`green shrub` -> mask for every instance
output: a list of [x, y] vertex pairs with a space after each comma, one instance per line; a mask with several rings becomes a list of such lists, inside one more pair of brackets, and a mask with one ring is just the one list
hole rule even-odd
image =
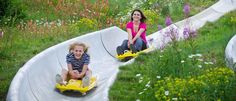
[[155, 95], [158, 101], [167, 100], [176, 100], [174, 99], [181, 100], [199, 101], [210, 100], [221, 100], [219, 99], [225, 100], [229, 100], [229, 99], [231, 95], [226, 93], [234, 90], [230, 88], [234, 88], [236, 79], [235, 73], [230, 69], [228, 68], [209, 68], [211, 69], [206, 69], [204, 73], [194, 78], [195, 77], [190, 77], [190, 76], [184, 79], [182, 78], [177, 78], [169, 76], [170, 77], [164, 77], [164, 78], [157, 81], [155, 85], [155, 89], [156, 91]]
[[157, 23], [159, 15], [158, 17], [158, 13], [157, 15], [156, 12], [152, 10], [144, 10], [144, 15], [149, 18], [147, 19], [146, 23], [151, 26], [152, 25], [156, 23]]
[[73, 30], [76, 30], [80, 32], [89, 31], [97, 29], [98, 27], [97, 21], [92, 19], [87, 18], [83, 18], [81, 19], [70, 27], [72, 31]]
[[26, 6], [24, 6], [21, 0], [1, 0], [0, 3], [1, 7], [0, 5], [0, 23], [3, 24], [7, 25], [14, 24], [21, 19], [25, 18], [26, 16], [25, 12]]

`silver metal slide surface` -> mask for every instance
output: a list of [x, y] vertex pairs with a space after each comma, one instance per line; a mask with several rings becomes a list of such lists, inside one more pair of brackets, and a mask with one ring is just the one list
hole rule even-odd
[[[111, 27], [106, 29], [87, 34], [64, 42], [57, 45], [53, 46], [38, 54], [31, 59], [22, 67], [18, 71], [11, 83], [6, 100], [9, 101], [76, 101], [108, 101], [108, 92], [110, 87], [114, 81], [119, 70], [119, 66], [126, 64], [118, 61], [114, 56], [116, 55], [116, 47], [121, 44], [123, 40], [127, 38], [127, 33], [119, 28], [117, 27]], [[69, 43], [70, 44], [74, 42], [82, 42], [86, 43], [90, 47], [88, 53], [90, 54], [91, 60], [89, 67], [93, 71], [93, 75], [97, 75], [99, 77], [98, 82], [98, 87], [90, 92], [85, 96], [80, 96], [68, 94], [69, 95], [59, 93], [55, 88], [56, 81], [55, 80], [55, 75], [61, 73], [62, 68], [67, 69], [66, 64], [66, 55], [68, 52]], [[236, 7], [236, 0], [221, 0], [215, 4], [207, 9], [189, 19], [193, 26], [193, 28], [198, 29], [204, 25], [208, 21], [214, 21], [226, 13], [235, 9]], [[149, 44], [158, 49], [163, 45], [167, 44], [171, 40], [163, 37], [164, 32], [167, 31], [169, 27], [177, 28], [180, 33], [183, 32], [183, 28], [186, 20], [184, 20], [171, 25], [163, 30], [152, 34], [148, 36], [148, 40], [152, 38], [154, 43]]]

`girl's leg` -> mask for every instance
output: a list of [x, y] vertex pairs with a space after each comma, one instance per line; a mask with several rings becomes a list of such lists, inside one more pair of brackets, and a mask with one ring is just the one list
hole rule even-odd
[[68, 78], [67, 74], [68, 76], [68, 71], [64, 69], [62, 69], [62, 71], [61, 75], [59, 74], [56, 75], [56, 82], [63, 85], [66, 85], [67, 81], [67, 76]]
[[124, 40], [121, 46], [118, 46], [116, 50], [118, 55], [124, 54], [124, 50], [128, 50], [128, 40]]
[[85, 76], [82, 78], [82, 83], [83, 87], [89, 86], [91, 77], [92, 77], [92, 71], [88, 69], [86, 72]]
[[68, 71], [66, 69], [62, 69], [62, 77], [63, 81], [67, 81], [68, 75]]
[[141, 38], [139, 38], [141, 37], [137, 38], [134, 44], [134, 48], [138, 51], [141, 51], [142, 49], [143, 44], [145, 44]]
[[89, 69], [88, 69], [85, 75], [86, 76], [90, 78], [92, 77], [92, 71]]
[[128, 50], [129, 49], [128, 46], [128, 40], [124, 40], [121, 46], [123, 50]]

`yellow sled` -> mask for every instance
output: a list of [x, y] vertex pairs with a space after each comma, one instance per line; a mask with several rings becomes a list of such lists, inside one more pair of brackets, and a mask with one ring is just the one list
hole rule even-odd
[[97, 79], [96, 77], [92, 77], [90, 80], [89, 86], [83, 87], [82, 82], [82, 80], [73, 80], [75, 79], [68, 80], [70, 81], [66, 84], [68, 85], [63, 85], [56, 83], [56, 87], [62, 94], [64, 91], [68, 91], [70, 90], [74, 91], [78, 91], [82, 93], [83, 95], [87, 93], [85, 92], [87, 92], [94, 88], [95, 86], [96, 88], [97, 83]]
[[140, 51], [136, 53], [133, 53], [129, 50], [125, 52], [123, 53], [125, 54], [120, 55], [116, 55], [116, 58], [120, 60], [123, 60], [127, 58], [133, 58], [137, 57], [140, 53], [146, 53], [151, 51], [155, 48], [151, 47], [149, 48], [148, 48], [144, 50]]

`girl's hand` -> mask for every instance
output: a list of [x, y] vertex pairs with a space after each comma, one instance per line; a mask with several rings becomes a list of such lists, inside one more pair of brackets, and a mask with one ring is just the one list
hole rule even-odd
[[79, 74], [77, 74], [78, 79], [79, 78], [83, 78], [83, 76], [80, 72]]
[[76, 70], [73, 70], [73, 73], [78, 74], [80, 73]]
[[69, 71], [69, 74], [72, 75], [75, 73], [73, 71]]
[[128, 42], [128, 48], [130, 48], [130, 45], [133, 44], [133, 40], [129, 41]]
[[74, 74], [76, 78], [82, 78], [84, 76], [76, 70], [73, 70], [73, 74]]
[[130, 48], [130, 43], [128, 41], [128, 48]]

